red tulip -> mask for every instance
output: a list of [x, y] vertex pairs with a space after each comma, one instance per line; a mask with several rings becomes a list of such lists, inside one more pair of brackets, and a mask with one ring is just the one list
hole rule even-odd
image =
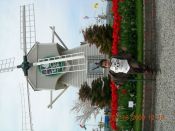
[[120, 30], [120, 26], [121, 16], [120, 16], [118, 11], [119, 5], [118, 4], [120, 0], [113, 0], [113, 3], [112, 10], [114, 14], [113, 29], [113, 37], [112, 50], [111, 51], [113, 55], [117, 55], [118, 53], [118, 46], [120, 38], [119, 35]]
[[111, 111], [110, 124], [112, 128], [112, 129], [117, 130], [116, 121], [118, 109], [118, 93], [117, 92], [119, 87], [116, 87], [114, 82], [112, 80], [110, 85], [111, 89], [112, 94], [111, 92], [112, 95], [111, 106]]
[[[119, 5], [118, 3], [124, 0], [113, 0], [113, 3], [112, 10], [114, 14], [113, 27], [113, 34], [112, 38], [113, 36], [112, 50], [111, 48], [112, 55], [117, 55], [118, 53], [118, 47], [120, 39], [120, 28], [121, 16], [120, 16], [118, 11]], [[112, 99], [111, 100], [111, 111], [110, 124], [112, 128], [112, 129], [117, 130], [116, 121], [117, 114], [118, 110], [118, 88], [120, 87], [116, 87], [115, 83], [112, 80], [110, 85], [111, 89], [111, 93], [112, 91], [111, 95]]]
[[122, 89], [121, 92], [121, 93], [125, 95], [126, 93], [127, 95], [127, 90], [126, 89]]

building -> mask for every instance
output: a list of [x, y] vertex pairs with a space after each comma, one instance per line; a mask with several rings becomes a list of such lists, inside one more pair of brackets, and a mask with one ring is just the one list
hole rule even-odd
[[94, 79], [100, 77], [105, 76], [107, 75], [107, 71], [105, 69], [101, 68], [95, 68], [97, 67], [96, 63], [97, 63], [102, 59], [107, 58], [107, 56], [99, 52], [99, 48], [98, 50], [95, 45], [89, 46], [89, 44], [81, 44], [78, 48], [68, 49], [64, 47], [57, 43], [36, 43], [31, 49], [28, 54], [27, 56], [29, 63], [33, 63], [38, 62], [61, 59], [65, 59], [64, 60], [60, 62], [56, 62], [43, 65], [36, 66], [32, 66], [28, 71], [28, 76], [29, 80], [28, 80], [33, 89], [37, 91], [38, 90], [54, 90], [63, 89], [69, 86], [80, 87], [82, 83], [86, 81], [87, 81], [89, 85]]

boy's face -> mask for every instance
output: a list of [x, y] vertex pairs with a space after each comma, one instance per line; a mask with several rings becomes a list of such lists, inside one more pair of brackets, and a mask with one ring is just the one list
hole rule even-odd
[[109, 68], [111, 64], [110, 65], [110, 61], [106, 60], [107, 61], [103, 61], [102, 66], [108, 68]]

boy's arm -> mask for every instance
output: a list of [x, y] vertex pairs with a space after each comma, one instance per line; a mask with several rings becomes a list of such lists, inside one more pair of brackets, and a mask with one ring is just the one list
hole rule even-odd
[[128, 81], [128, 75], [123, 73], [114, 73], [113, 71], [109, 71], [109, 75], [112, 81], [113, 80], [116, 84], [117, 85], [122, 85], [126, 82]]
[[115, 56], [113, 56], [114, 58], [121, 59], [129, 59], [127, 60], [131, 59], [130, 60], [132, 59], [132, 55], [129, 53], [127, 53], [127, 49], [128, 48], [124, 47], [119, 48], [121, 49], [121, 53], [120, 51], [119, 54]]
[[126, 60], [132, 59], [132, 58], [131, 54], [123, 53], [119, 53], [118, 55], [114, 56], [113, 57], [113, 58], [122, 59], [128, 59]]

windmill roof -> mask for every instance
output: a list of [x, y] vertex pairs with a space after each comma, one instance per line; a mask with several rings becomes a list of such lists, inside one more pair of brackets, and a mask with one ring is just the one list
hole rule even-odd
[[[56, 89], [60, 89], [65, 88], [66, 85], [61, 83], [58, 84], [57, 82], [59, 78], [60, 78], [62, 74], [59, 74], [51, 76], [47, 76], [45, 75], [40, 71], [38, 66], [34, 66], [30, 68], [28, 72], [28, 80], [30, 84], [34, 90], [45, 90]], [[59, 56], [61, 52], [65, 50], [62, 46], [57, 44], [58, 43], [36, 43], [31, 49], [28, 53], [27, 58], [28, 56], [28, 60], [30, 63], [34, 63], [36, 62], [40, 59], [46, 58], [48, 57]], [[58, 86], [60, 87], [57, 87]]]

